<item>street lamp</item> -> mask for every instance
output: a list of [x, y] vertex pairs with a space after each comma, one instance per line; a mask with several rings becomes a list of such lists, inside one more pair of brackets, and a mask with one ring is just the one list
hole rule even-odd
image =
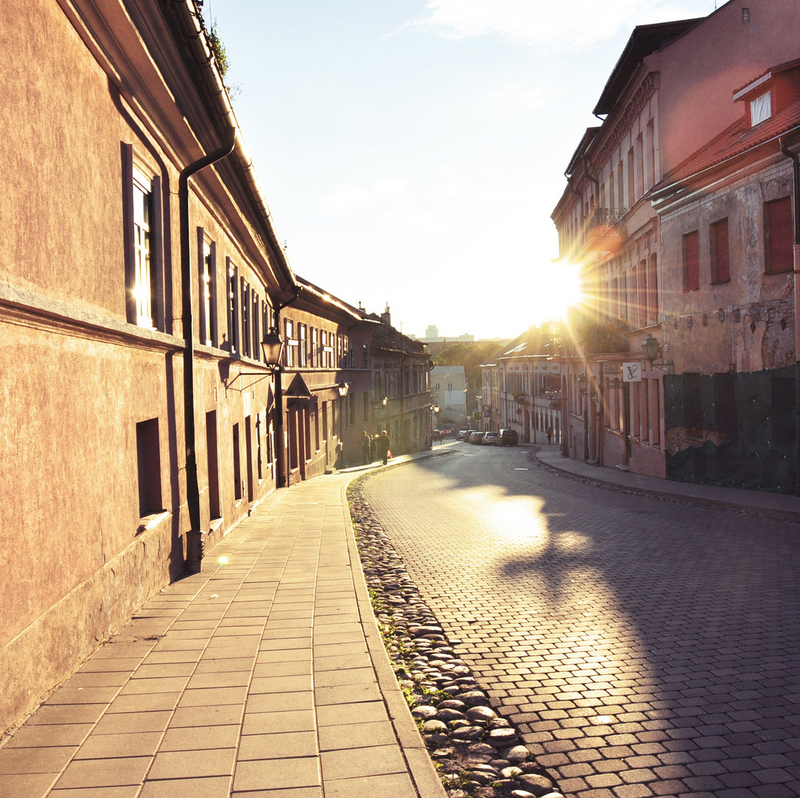
[[265, 362], [274, 378], [275, 422], [275, 446], [277, 487], [285, 487], [286, 483], [284, 471], [285, 463], [283, 420], [282, 377], [281, 365], [284, 342], [276, 328], [272, 327], [269, 332], [265, 334], [261, 344]]
[[343, 398], [347, 396], [350, 387], [348, 383], [342, 381], [337, 385], [337, 389], [340, 397]]
[[261, 344], [265, 362], [270, 371], [274, 373], [280, 370], [281, 360], [284, 342], [277, 330], [273, 327], [269, 332], [265, 334]]
[[[478, 420], [480, 426], [484, 426], [483, 421], [482, 406], [483, 394], [475, 394], [476, 404], [476, 411], [479, 417]], [[467, 419], [468, 426], [469, 428], [469, 419]]]
[[666, 367], [674, 366], [672, 362], [655, 363], [654, 361], [658, 356], [661, 348], [657, 339], [649, 332], [648, 335], [642, 342], [641, 346], [646, 360], [649, 362], [650, 366], [658, 368], [666, 373]]

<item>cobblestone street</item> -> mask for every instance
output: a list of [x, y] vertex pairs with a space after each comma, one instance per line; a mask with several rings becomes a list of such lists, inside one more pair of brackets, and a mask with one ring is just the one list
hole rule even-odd
[[527, 450], [458, 445], [451, 454], [380, 472], [365, 483], [365, 496], [415, 581], [462, 657], [500, 710], [519, 729], [538, 762], [554, 772], [564, 793], [582, 798], [643, 798], [654, 795], [726, 798], [790, 798], [800, 794], [800, 524], [595, 486], [554, 473], [528, 460]]

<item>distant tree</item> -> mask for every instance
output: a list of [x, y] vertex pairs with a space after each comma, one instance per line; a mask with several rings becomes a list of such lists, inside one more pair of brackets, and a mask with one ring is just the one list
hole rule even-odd
[[626, 326], [620, 319], [610, 319], [605, 321], [586, 321], [578, 327], [576, 336], [586, 354], [597, 354], [620, 353], [628, 351], [628, 342], [625, 336]]

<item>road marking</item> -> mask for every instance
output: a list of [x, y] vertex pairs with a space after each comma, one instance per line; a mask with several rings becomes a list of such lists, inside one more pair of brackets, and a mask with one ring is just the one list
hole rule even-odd
[[515, 467], [514, 470], [517, 471], [529, 471], [529, 468], [523, 467]]

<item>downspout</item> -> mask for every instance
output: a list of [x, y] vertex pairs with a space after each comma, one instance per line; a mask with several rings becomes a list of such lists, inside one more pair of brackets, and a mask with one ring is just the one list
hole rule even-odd
[[188, 182], [191, 176], [232, 153], [236, 142], [236, 128], [230, 130], [230, 140], [220, 148], [190, 164], [181, 171], [178, 184], [179, 196], [182, 304], [184, 345], [184, 411], [187, 500], [190, 522], [190, 529], [187, 541], [187, 560], [190, 570], [199, 569], [203, 554], [195, 436], [194, 369], [194, 336], [190, 241], [189, 198]]
[[792, 160], [793, 185], [792, 189], [794, 210], [793, 217], [793, 258], [795, 337], [795, 360], [796, 421], [795, 440], [795, 495], [800, 497], [800, 322], [798, 314], [800, 310], [800, 157], [786, 147], [785, 143], [783, 139], [779, 141], [781, 153]]

